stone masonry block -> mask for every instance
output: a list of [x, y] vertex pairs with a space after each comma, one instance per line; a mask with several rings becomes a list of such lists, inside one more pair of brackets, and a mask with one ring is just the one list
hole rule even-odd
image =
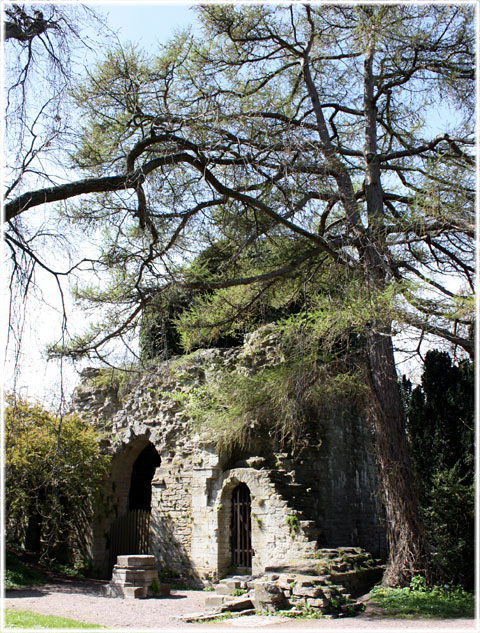
[[117, 565], [119, 566], [132, 568], [140, 568], [144, 569], [150, 566], [155, 567], [155, 557], [152, 555], [121, 555], [117, 557]]
[[310, 586], [312, 587], [295, 587], [292, 592], [294, 596], [301, 597], [316, 598], [323, 597], [324, 595], [322, 588], [318, 587]]
[[230, 595], [236, 589], [241, 588], [241, 581], [231, 580], [222, 581], [217, 585], [215, 589], [216, 593], [221, 594]]
[[205, 607], [208, 608], [216, 607], [220, 606], [224, 603], [225, 599], [225, 596], [221, 595], [211, 595], [213, 596], [208, 596], [205, 601]]
[[281, 605], [287, 601], [282, 590], [274, 582], [267, 582], [257, 581], [254, 585], [254, 596], [253, 601], [255, 608], [259, 609], [268, 608], [266, 609], [274, 608], [272, 609], [280, 608]]
[[112, 575], [112, 580], [126, 584], [133, 585], [149, 585], [156, 579], [158, 583], [158, 572], [155, 570], [145, 570], [135, 569], [137, 570], [123, 569], [119, 570], [115, 569]]
[[329, 603], [328, 600], [321, 598], [307, 598], [306, 600], [306, 604], [311, 607], [316, 608], [324, 608], [328, 607]]

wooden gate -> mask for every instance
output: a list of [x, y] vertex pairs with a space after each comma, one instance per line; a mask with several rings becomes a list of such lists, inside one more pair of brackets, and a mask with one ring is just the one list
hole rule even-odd
[[232, 565], [239, 567], [251, 567], [253, 552], [251, 544], [251, 511], [250, 492], [247, 484], [241, 483], [233, 490], [232, 497], [231, 536], [232, 540]]
[[108, 569], [110, 575], [118, 555], [137, 554], [149, 554], [150, 511], [146, 510], [131, 510], [124, 515], [116, 519], [111, 526], [109, 543], [108, 562]]

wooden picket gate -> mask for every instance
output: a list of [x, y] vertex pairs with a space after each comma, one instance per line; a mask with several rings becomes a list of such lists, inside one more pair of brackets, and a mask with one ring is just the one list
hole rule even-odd
[[131, 510], [114, 521], [110, 530], [108, 568], [110, 575], [118, 555], [137, 554], [149, 554], [150, 510]]

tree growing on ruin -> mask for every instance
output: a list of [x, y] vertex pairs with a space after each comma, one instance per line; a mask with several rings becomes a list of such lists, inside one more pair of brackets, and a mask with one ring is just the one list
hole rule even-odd
[[[101, 354], [110, 341], [137, 328], [142, 312], [161, 294], [181, 285], [206, 292], [192, 308], [186, 328], [221, 329], [265, 300], [287, 304], [323, 270], [335, 270], [345, 292], [329, 304], [328, 290], [305, 303], [307, 317], [327, 330], [352, 328], [364, 336], [377, 455], [383, 484], [390, 552], [384, 583], [403, 584], [427, 567], [428, 555], [403, 425], [392, 338], [399, 327], [412, 326], [421, 334], [434, 334], [473, 355], [473, 292], [474, 184], [473, 179], [474, 43], [472, 7], [431, 5], [199, 7], [204, 39], [181, 34], [154, 57], [133, 49], [112, 51], [77, 90], [77, 102], [83, 117], [74, 161], [86, 178], [24, 193], [6, 201], [6, 217], [12, 222], [39, 204], [82, 198], [65, 206], [62, 214], [87, 231], [103, 230], [102, 252], [92, 265], [102, 284], [77, 289], [78, 300], [104, 306], [106, 319], [70, 342], [70, 355]], [[225, 260], [215, 271], [193, 263], [200, 251], [222, 243]]]

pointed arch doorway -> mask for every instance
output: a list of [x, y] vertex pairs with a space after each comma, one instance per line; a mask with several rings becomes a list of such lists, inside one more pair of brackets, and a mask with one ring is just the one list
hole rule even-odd
[[252, 548], [251, 529], [251, 504], [250, 491], [248, 487], [245, 483], [241, 483], [232, 491], [231, 510], [231, 542], [232, 566], [240, 568], [252, 568], [252, 557], [254, 553]]

